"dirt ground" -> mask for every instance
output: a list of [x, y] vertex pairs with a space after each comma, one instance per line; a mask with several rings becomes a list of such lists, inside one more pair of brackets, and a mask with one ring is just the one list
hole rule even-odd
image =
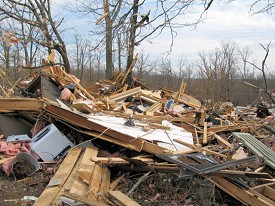
[[12, 175], [8, 178], [1, 170], [0, 172], [0, 205], [3, 206], [14, 206], [25, 205], [25, 206], [34, 204], [33, 203], [33, 201], [26, 201], [20, 200], [26, 196], [30, 196], [39, 197], [45, 188], [45, 187], [48, 183], [51, 176], [44, 171], [39, 171], [29, 177], [21, 179], [17, 179], [16, 177]]
[[[215, 186], [206, 180], [200, 177], [195, 177], [184, 179], [179, 179], [176, 175], [168, 174], [152, 174], [129, 196], [143, 206], [180, 206], [184, 205], [209, 206], [236, 206], [243, 205], [223, 192], [214, 187]], [[23, 201], [24, 196], [30, 196], [39, 197], [48, 183], [52, 175], [44, 171], [38, 171], [30, 177], [24, 178], [20, 180], [17, 179], [13, 176], [7, 177], [4, 173], [0, 172], [0, 206], [26, 206], [33, 205], [34, 201]], [[124, 183], [120, 185], [123, 188], [119, 188], [126, 194], [129, 188], [131, 188], [138, 179], [138, 177], [134, 178], [125, 178]]]

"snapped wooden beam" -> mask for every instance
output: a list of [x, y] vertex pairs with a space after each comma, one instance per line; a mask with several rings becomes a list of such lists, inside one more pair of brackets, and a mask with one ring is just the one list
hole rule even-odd
[[154, 163], [153, 159], [149, 158], [134, 158], [136, 157], [131, 158], [127, 158], [127, 160], [122, 158], [114, 157], [91, 157], [91, 161], [102, 164], [109, 165], [118, 165], [131, 164], [131, 160], [135, 161], [135, 160], [148, 164]]
[[97, 201], [89, 199], [90, 198], [80, 196], [73, 194], [71, 194], [67, 192], [62, 195], [63, 196], [76, 201], [77, 202], [79, 202], [89, 206], [108, 206], [108, 204], [101, 203]]
[[218, 187], [233, 197], [241, 202], [246, 205], [261, 206], [271, 206], [275, 205], [275, 203], [274, 201], [252, 189], [248, 188], [240, 187], [225, 179], [221, 177], [212, 177], [208, 179]]
[[22, 111], [41, 111], [42, 107], [43, 109], [44, 102], [40, 100], [33, 98], [0, 98], [0, 111], [3, 110]]
[[217, 172], [212, 172], [206, 175], [211, 176], [218, 176], [222, 177], [237, 178], [263, 178], [272, 179], [272, 177], [271, 175], [267, 173], [257, 172], [248, 172], [244, 171], [230, 170], [221, 170]]
[[61, 184], [55, 186], [49, 187], [46, 188], [35, 203], [34, 202], [34, 206], [46, 206], [51, 205], [53, 201], [54, 201], [62, 187], [71, 173], [78, 159], [82, 149], [81, 147], [75, 147], [70, 150], [65, 158], [57, 171], [52, 179], [61, 179]]
[[110, 170], [106, 166], [98, 164], [95, 164], [94, 170], [89, 182], [88, 198], [91, 199], [95, 199], [100, 202], [104, 202], [104, 200], [103, 200], [106, 193], [110, 186], [110, 174], [111, 176]]
[[136, 88], [131, 89], [124, 92], [119, 93], [111, 95], [107, 98], [107, 102], [108, 100], [109, 104], [112, 104], [116, 102], [117, 101], [119, 101], [126, 98], [130, 96], [132, 96], [136, 94], [141, 91], [141, 88], [140, 87], [136, 87]]
[[109, 196], [113, 198], [114, 198], [114, 202], [119, 206], [130, 206], [128, 205], [135, 206], [140, 206], [140, 204], [139, 204], [124, 194], [120, 191], [108, 191]]
[[220, 136], [215, 133], [211, 132], [210, 132], [217, 141], [221, 143], [227, 147], [229, 148], [227, 149], [232, 149], [233, 147], [233, 145], [228, 142], [228, 141], [224, 139]]

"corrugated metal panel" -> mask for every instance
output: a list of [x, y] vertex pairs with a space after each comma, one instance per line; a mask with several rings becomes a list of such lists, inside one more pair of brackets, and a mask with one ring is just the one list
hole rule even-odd
[[255, 138], [255, 137], [248, 133], [242, 133], [234, 132], [233, 135], [235, 137], [241, 141], [245, 146], [251, 150], [251, 152], [260, 157], [264, 159], [265, 163], [274, 169], [275, 169], [275, 152], [260, 141]]

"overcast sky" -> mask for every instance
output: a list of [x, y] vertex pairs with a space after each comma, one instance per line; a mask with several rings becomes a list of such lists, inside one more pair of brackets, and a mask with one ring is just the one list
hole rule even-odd
[[[252, 1], [248, 0], [244, 1], [239, 0], [229, 4], [219, 3], [215, 0], [207, 14], [207, 18], [203, 23], [198, 25], [196, 29], [186, 28], [177, 29], [177, 36], [174, 40], [173, 50], [170, 56], [172, 59], [176, 59], [181, 54], [182, 54], [191, 60], [197, 59], [199, 52], [212, 50], [220, 45], [222, 41], [236, 42], [241, 47], [249, 47], [253, 52], [258, 63], [261, 62], [265, 54], [265, 52], [259, 44], [267, 45], [271, 41], [270, 54], [267, 63], [270, 68], [275, 72], [275, 22], [271, 16], [264, 14], [252, 15], [249, 11], [250, 5]], [[167, 38], [168, 34], [166, 33], [155, 39], [143, 43], [142, 46], [145, 52], [149, 52], [153, 55], [158, 55], [168, 50], [170, 42], [169, 38]]]
[[[259, 44], [267, 45], [271, 41], [270, 54], [267, 61], [268, 67], [275, 72], [275, 21], [269, 14], [261, 14], [253, 15], [249, 12], [250, 6], [256, 0], [236, 0], [229, 4], [226, 4], [222, 1], [214, 1], [214, 2], [207, 13], [207, 19], [202, 23], [198, 25], [196, 29], [186, 27], [178, 28], [172, 52], [168, 58], [175, 62], [181, 55], [185, 56], [190, 61], [198, 59], [199, 52], [205, 51], [205, 52], [213, 50], [220, 45], [222, 41], [227, 41], [234, 42], [241, 47], [249, 47], [253, 53], [258, 65], [259, 65], [265, 54], [265, 52]], [[168, 29], [156, 38], [143, 41], [141, 45], [136, 49], [139, 51], [143, 50], [145, 53], [149, 53], [152, 58], [162, 57], [166, 56], [165, 54], [169, 49], [171, 41]], [[65, 22], [65, 26], [73, 27], [79, 33], [86, 33], [91, 26], [89, 26], [85, 17], [80, 18], [80, 16], [75, 16]], [[197, 18], [199, 14], [194, 12], [194, 17], [191, 15], [186, 18]], [[66, 0], [56, 1], [55, 2], [61, 4]], [[150, 9], [150, 3], [149, 3], [147, 9]], [[181, 19], [177, 19], [177, 23], [181, 21]]]

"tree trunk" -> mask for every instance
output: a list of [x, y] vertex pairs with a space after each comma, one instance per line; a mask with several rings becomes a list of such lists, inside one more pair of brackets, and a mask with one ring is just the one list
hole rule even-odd
[[[127, 64], [126, 69], [128, 70], [133, 60], [134, 56], [135, 39], [136, 35], [137, 23], [137, 18], [139, 5], [139, 0], [134, 0], [133, 7], [133, 12], [131, 18], [130, 38], [128, 47]], [[131, 71], [128, 76], [126, 80], [126, 83], [129, 84], [132, 80], [132, 71]]]
[[106, 51], [106, 77], [107, 79], [111, 79], [113, 75], [113, 64], [112, 47], [112, 42], [113, 38], [112, 29], [112, 22], [110, 18], [109, 5], [108, 0], [103, 0], [104, 9], [104, 13], [107, 13], [108, 15], [107, 14], [105, 18], [106, 28], [106, 43], [105, 47]]

